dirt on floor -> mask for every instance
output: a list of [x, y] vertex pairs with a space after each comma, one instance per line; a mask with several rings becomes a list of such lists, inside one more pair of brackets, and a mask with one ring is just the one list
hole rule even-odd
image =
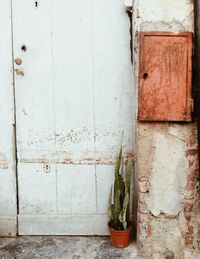
[[118, 258], [128, 259], [141, 258], [137, 256], [137, 251], [135, 243], [132, 242], [128, 248], [122, 249], [115, 248], [111, 246], [111, 242], [109, 237], [86, 237], [52, 236], [22, 236], [24, 237], [6, 238], [0, 238], [0, 259], [66, 259], [120, 259]]

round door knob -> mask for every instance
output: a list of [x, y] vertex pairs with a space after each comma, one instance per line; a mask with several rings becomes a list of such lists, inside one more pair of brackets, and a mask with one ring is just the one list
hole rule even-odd
[[17, 65], [21, 65], [22, 63], [22, 59], [18, 58], [17, 59], [16, 57], [15, 62]]

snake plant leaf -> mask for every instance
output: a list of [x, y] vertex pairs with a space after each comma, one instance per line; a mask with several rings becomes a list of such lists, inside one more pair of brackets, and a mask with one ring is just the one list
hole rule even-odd
[[108, 210], [108, 215], [111, 221], [112, 220], [113, 222], [113, 213], [114, 215], [113, 209], [114, 207], [112, 203], [113, 192], [112, 191], [113, 186], [111, 186], [110, 195], [109, 195]]
[[131, 179], [133, 166], [132, 164], [132, 160], [129, 158], [128, 158], [125, 172], [126, 186], [129, 193], [130, 193]]
[[120, 191], [120, 198], [121, 208], [122, 206], [125, 195], [125, 185], [123, 177], [119, 174], [118, 177], [117, 182], [118, 180], [118, 187]]
[[118, 218], [121, 223], [122, 223], [124, 230], [128, 229], [127, 228], [127, 224], [128, 226], [127, 222], [126, 217], [127, 219], [127, 214], [129, 202], [129, 193], [127, 189], [126, 192], [123, 204], [123, 208], [119, 214], [119, 217]]
[[123, 156], [122, 159], [120, 169], [120, 174], [123, 178], [124, 180], [125, 176], [124, 167]]
[[[115, 177], [114, 186], [114, 202], [116, 197], [117, 204], [119, 200], [120, 203], [120, 207], [119, 205], [120, 209], [121, 209], [123, 205], [123, 202], [125, 194], [125, 185], [123, 177], [119, 174]], [[117, 194], [115, 193], [118, 192]]]
[[120, 169], [122, 161], [122, 146], [121, 146], [118, 154], [116, 159], [115, 166], [115, 176], [116, 178], [119, 174]]
[[114, 179], [114, 186], [111, 187], [108, 206], [108, 215], [113, 224], [113, 228], [117, 230], [126, 230], [129, 224], [130, 224], [129, 215], [130, 190], [132, 171], [132, 161], [129, 157], [126, 166], [124, 166], [124, 162], [122, 154], [122, 143], [121, 143], [119, 151], [117, 155], [115, 164], [114, 173], [115, 178]]
[[117, 183], [115, 183], [114, 188], [114, 213], [113, 218], [114, 224], [117, 224], [119, 212], [121, 211], [120, 196], [120, 191], [118, 187]]

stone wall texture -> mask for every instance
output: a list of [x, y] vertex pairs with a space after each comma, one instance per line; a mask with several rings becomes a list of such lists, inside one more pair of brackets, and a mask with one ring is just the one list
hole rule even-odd
[[[198, 157], [197, 136], [197, 129], [195, 121], [191, 123], [179, 123], [161, 122], [144, 123], [138, 122], [136, 117], [136, 124], [135, 143], [137, 152], [136, 159], [137, 182], [138, 204], [137, 229], [137, 240], [140, 254], [146, 258], [158, 259], [163, 258], [194, 259], [200, 258], [200, 213]], [[134, 0], [133, 17], [133, 50], [134, 60], [135, 82], [138, 82], [139, 58], [139, 31], [163, 31], [180, 32], [193, 31], [193, 1], [189, 0], [179, 0], [175, 1], [169, 0]], [[135, 109], [137, 110], [137, 86], [136, 89], [136, 105]]]

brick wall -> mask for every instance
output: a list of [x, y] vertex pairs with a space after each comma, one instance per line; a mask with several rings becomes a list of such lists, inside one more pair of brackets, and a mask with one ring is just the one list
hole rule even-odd
[[199, 219], [200, 214], [199, 201], [200, 201], [199, 196], [199, 171], [198, 166], [199, 168], [198, 157], [198, 143], [196, 134], [192, 134], [186, 141], [186, 155], [188, 162], [188, 168], [187, 183], [185, 189], [184, 195], [183, 210], [179, 218], [182, 236], [182, 245], [185, 250], [185, 257], [186, 259], [189, 255], [186, 256], [190, 250], [190, 255], [192, 250], [194, 254], [198, 251], [200, 251], [200, 217]]

